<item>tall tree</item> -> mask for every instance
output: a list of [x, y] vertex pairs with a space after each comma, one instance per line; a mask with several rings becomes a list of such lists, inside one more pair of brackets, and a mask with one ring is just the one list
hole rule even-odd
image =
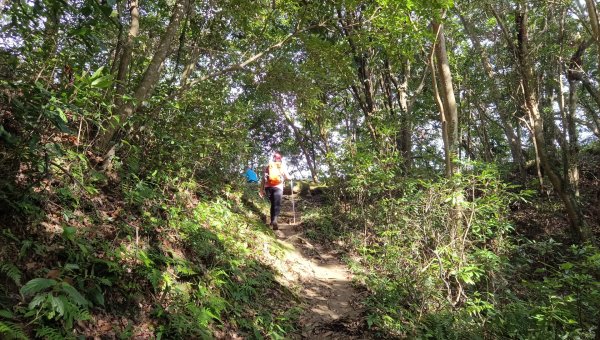
[[[526, 175], [525, 162], [520, 135], [516, 130], [519, 127], [513, 123], [513, 117], [507, 113], [507, 109], [503, 107], [502, 103], [505, 96], [502, 92], [502, 85], [498, 72], [495, 68], [501, 65], [493, 65], [488, 54], [482, 45], [480, 37], [475, 34], [473, 25], [468, 20], [462, 12], [464, 9], [460, 8], [458, 15], [468, 37], [471, 42], [485, 72], [483, 72], [487, 77], [486, 90], [490, 92], [491, 103], [496, 110], [500, 119], [499, 123], [506, 136], [510, 149], [513, 161], [516, 163], [522, 183], [525, 182]], [[486, 115], [486, 107], [479, 103], [477, 106], [481, 114]]]
[[528, 4], [522, 0], [518, 3], [515, 15], [517, 36], [517, 58], [520, 78], [523, 94], [524, 106], [529, 117], [533, 133], [532, 137], [537, 149], [539, 156], [541, 165], [553, 186], [563, 202], [567, 211], [572, 232], [575, 237], [581, 240], [585, 240], [589, 238], [589, 231], [583, 219], [580, 207], [574, 197], [566, 190], [563, 181], [552, 166], [551, 161], [546, 149], [547, 145], [546, 138], [544, 132], [544, 121], [539, 110], [539, 105], [535, 82], [536, 78], [533, 69], [529, 44], [530, 44], [528, 25]]
[[458, 114], [452, 79], [446, 46], [443, 25], [436, 20], [432, 21], [432, 27], [435, 39], [435, 57], [437, 66], [436, 71], [439, 81], [442, 106], [442, 125], [446, 155], [446, 176], [451, 177], [456, 169], [456, 163], [458, 156], [459, 141], [458, 126]]
[[[99, 138], [97, 145], [101, 151], [107, 152], [104, 162], [105, 166], [111, 161], [111, 155], [114, 154], [114, 147], [110, 145], [117, 130], [121, 128], [126, 121], [133, 113], [149, 96], [159, 80], [164, 62], [171, 49], [171, 43], [176, 36], [185, 13], [188, 13], [188, 7], [192, 5], [193, 0], [184, 0], [175, 3], [169, 23], [158, 44], [155, 49], [155, 53], [145, 70], [141, 80], [137, 85], [133, 93], [132, 100], [123, 100], [123, 96], [117, 96], [115, 104], [117, 104], [115, 116], [111, 118], [110, 122]], [[131, 26], [127, 41], [128, 43], [132, 42], [138, 33], [139, 27], [139, 12], [137, 0], [133, 0], [131, 4]], [[130, 51], [125, 50], [121, 59], [118, 78], [122, 82], [117, 87], [117, 94], [125, 91], [122, 83], [131, 62], [131, 55]], [[132, 48], [130, 45], [125, 48]]]

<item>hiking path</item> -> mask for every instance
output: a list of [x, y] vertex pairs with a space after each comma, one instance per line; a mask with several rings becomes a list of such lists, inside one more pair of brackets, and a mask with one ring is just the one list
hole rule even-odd
[[295, 215], [292, 206], [292, 196], [288, 194], [283, 196], [281, 213], [279, 219], [279, 230], [274, 232], [278, 240], [285, 250], [279, 260], [271, 262], [282, 274], [281, 278], [284, 284], [296, 291], [301, 300], [303, 312], [299, 319], [296, 333], [289, 335], [293, 339], [368, 339], [363, 332], [363, 311], [361, 303], [361, 294], [355, 287], [352, 281], [352, 275], [349, 269], [342, 259], [343, 253], [335, 244], [320, 243], [308, 238], [305, 233], [305, 227], [302, 221], [302, 212], [309, 204], [318, 204], [318, 200], [307, 197], [301, 198], [294, 193]]

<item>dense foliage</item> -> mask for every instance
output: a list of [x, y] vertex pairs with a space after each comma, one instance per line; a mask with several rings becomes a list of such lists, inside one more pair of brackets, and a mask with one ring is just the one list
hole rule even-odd
[[600, 31], [597, 3], [592, 0], [419, 1], [415, 0], [247, 1], [32, 0], [0, 2], [0, 253], [0, 338], [61, 338], [105, 334], [116, 337], [169, 338], [233, 337], [282, 338], [296, 331], [301, 306], [295, 293], [280, 282], [265, 247], [277, 248], [272, 235], [259, 220], [266, 208], [253, 189], [242, 186], [240, 173], [246, 166], [263, 167], [271, 150], [281, 150], [298, 177], [323, 184], [319, 191], [325, 198], [304, 215], [307, 236], [343, 246], [360, 287], [366, 291], [363, 331], [383, 337], [460, 338], [593, 338], [600, 332], [600, 254], [595, 243], [599, 227]]

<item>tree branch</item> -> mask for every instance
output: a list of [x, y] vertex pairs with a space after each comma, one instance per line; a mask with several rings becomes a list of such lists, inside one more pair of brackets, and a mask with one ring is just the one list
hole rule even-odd
[[289, 34], [284, 38], [278, 42], [270, 46], [264, 50], [258, 53], [239, 63], [235, 64], [218, 71], [208, 74], [200, 78], [194, 80], [188, 83], [181, 88], [180, 92], [182, 92], [189, 88], [209, 79], [223, 75], [233, 71], [241, 70], [250, 64], [254, 62], [266, 54], [281, 47], [294, 37], [312, 28], [322, 26], [324, 23], [318, 23], [320, 24], [310, 26], [305, 28], [301, 30], [297, 30], [294, 32]]

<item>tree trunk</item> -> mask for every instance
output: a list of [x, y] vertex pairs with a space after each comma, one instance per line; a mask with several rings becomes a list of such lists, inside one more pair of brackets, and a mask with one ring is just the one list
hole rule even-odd
[[568, 153], [568, 177], [570, 185], [576, 197], [579, 197], [579, 169], [578, 162], [579, 149], [577, 128], [575, 120], [577, 105], [577, 81], [569, 81], [569, 103], [566, 120], [567, 125], [564, 127], [567, 131], [568, 139], [568, 143], [567, 147]]
[[434, 21], [432, 24], [434, 36], [436, 37], [435, 50], [435, 54], [440, 85], [444, 119], [442, 123], [446, 130], [447, 140], [448, 159], [446, 173], [449, 178], [455, 171], [458, 152], [458, 119], [457, 106], [453, 88], [452, 78], [446, 49], [443, 25]]
[[451, 173], [449, 171], [452, 167], [449, 146], [450, 144], [448, 134], [448, 124], [446, 118], [445, 109], [442, 98], [441, 98], [438, 86], [438, 81], [436, 75], [437, 71], [435, 66], [433, 66], [434, 69], [432, 73], [432, 82], [434, 94], [434, 98], [440, 112], [441, 132], [443, 144], [444, 153], [445, 161], [445, 169], [446, 177], [451, 177]]
[[[492, 64], [478, 37], [473, 33], [471, 25], [463, 15], [458, 15], [474, 47], [476, 52], [481, 58], [482, 65], [490, 83], [489, 88], [494, 106], [498, 111], [501, 122], [501, 126], [506, 136], [510, 149], [513, 160], [516, 164], [519, 172], [520, 178], [523, 183], [526, 181], [526, 175], [525, 162], [521, 145], [521, 140], [519, 135], [515, 133], [515, 127], [511, 120], [511, 118], [500, 105], [503, 97], [499, 90], [501, 87], [498, 83], [497, 75], [493, 68]], [[481, 114], [485, 114], [485, 107], [477, 106]]]
[[[404, 60], [402, 68], [402, 75], [400, 80], [395, 77], [392, 73], [389, 64], [386, 60], [387, 71], [391, 81], [394, 86], [396, 93], [396, 99], [399, 109], [400, 134], [396, 142], [402, 156], [403, 161], [404, 171], [408, 172], [412, 166], [412, 123], [410, 117], [410, 110], [407, 91], [408, 91], [408, 80], [410, 72], [410, 61]], [[416, 95], [421, 91], [417, 91]]]
[[600, 71], [600, 25], [596, 5], [594, 0], [586, 0], [586, 5], [588, 12], [589, 17], [593, 35], [593, 38], [596, 43], [598, 50], [597, 54], [598, 62], [597, 66]]
[[186, 87], [190, 76], [194, 71], [200, 55], [201, 51], [200, 47], [198, 45], [194, 45], [190, 54], [188, 62], [184, 68], [181, 76], [179, 85], [182, 89]]
[[117, 72], [120, 61], [120, 56], [122, 55], [122, 51], [124, 43], [124, 36], [123, 38], [124, 31], [124, 27], [121, 22], [121, 18], [123, 17], [124, 8], [124, 3], [119, 2], [117, 5], [117, 20], [119, 28], [118, 31], [118, 35], [116, 45], [115, 47], [113, 60], [111, 64], [110, 74], [114, 74]]
[[488, 130], [486, 126], [486, 119], [485, 108], [482, 104], [478, 103], [474, 103], [475, 106], [479, 114], [478, 113], [479, 120], [479, 124], [475, 123], [480, 135], [482, 146], [484, 149], [483, 153], [484, 157], [483, 157], [486, 162], [492, 162], [493, 158], [492, 150], [489, 137]]
[[522, 81], [524, 104], [532, 124], [532, 129], [534, 141], [538, 151], [541, 165], [557, 193], [563, 202], [567, 211], [571, 229], [573, 234], [576, 239], [583, 241], [588, 239], [590, 234], [584, 222], [582, 214], [577, 202], [569, 192], [565, 190], [562, 180], [556, 173], [551, 165], [546, 149], [546, 141], [544, 133], [543, 119], [539, 111], [538, 100], [535, 91], [535, 87], [534, 80], [536, 79], [531, 65], [528, 44], [529, 43], [527, 25], [527, 8], [522, 1], [516, 14], [517, 38], [518, 43], [517, 56], [519, 71]]
[[[130, 28], [126, 39], [122, 49], [123, 51], [120, 60], [116, 80], [115, 103], [115, 107], [120, 108], [123, 104], [123, 96], [125, 93], [127, 85], [128, 71], [131, 63], [133, 47], [135, 38], [139, 35], [139, 9], [138, 0], [131, 0], [129, 9], [131, 18]], [[117, 123], [112, 121], [111, 125]]]
[[[116, 118], [107, 128], [104, 132], [99, 141], [100, 149], [109, 152], [111, 148], [110, 145], [115, 134], [124, 123], [133, 113], [137, 107], [150, 95], [160, 76], [163, 63], [167, 56], [171, 48], [171, 44], [179, 29], [181, 20], [190, 5], [191, 0], [185, 0], [175, 3], [168, 27], [160, 40], [155, 53], [144, 73], [142, 79], [136, 88], [133, 97], [134, 101], [122, 101], [117, 108]], [[125, 70], [129, 67], [130, 59], [125, 62], [123, 66]], [[124, 58], [128, 55], [132, 54], [124, 52]], [[134, 17], [132, 12], [132, 21]], [[136, 3], [136, 0], [131, 0]]]
[[[578, 159], [579, 149], [577, 128], [575, 119], [578, 101], [577, 100], [578, 82], [585, 78], [585, 74], [582, 68], [582, 61], [584, 52], [591, 44], [593, 40], [584, 40], [579, 44], [578, 48], [571, 58], [569, 63], [569, 67], [566, 73], [567, 79], [569, 83], [569, 92], [568, 109], [563, 111], [564, 121], [563, 123], [566, 137], [563, 146], [566, 151], [565, 175], [568, 180], [569, 185], [574, 191], [576, 197], [579, 197], [579, 172]], [[562, 66], [559, 67], [562, 71]]]
[[596, 111], [591, 106], [587, 101], [582, 101], [582, 105], [587, 115], [591, 122], [587, 125], [590, 130], [595, 134], [598, 139], [600, 139], [600, 117]]
[[375, 90], [373, 76], [368, 64], [368, 56], [366, 52], [358, 49], [352, 36], [353, 27], [360, 23], [355, 21], [351, 13], [344, 13], [338, 8], [337, 13], [341, 31], [348, 41], [355, 64], [360, 88], [352, 84], [351, 89], [355, 99], [363, 112], [365, 118], [365, 122], [372, 140], [376, 145], [378, 141], [377, 132], [373, 124], [373, 116], [377, 109], [375, 99]]

